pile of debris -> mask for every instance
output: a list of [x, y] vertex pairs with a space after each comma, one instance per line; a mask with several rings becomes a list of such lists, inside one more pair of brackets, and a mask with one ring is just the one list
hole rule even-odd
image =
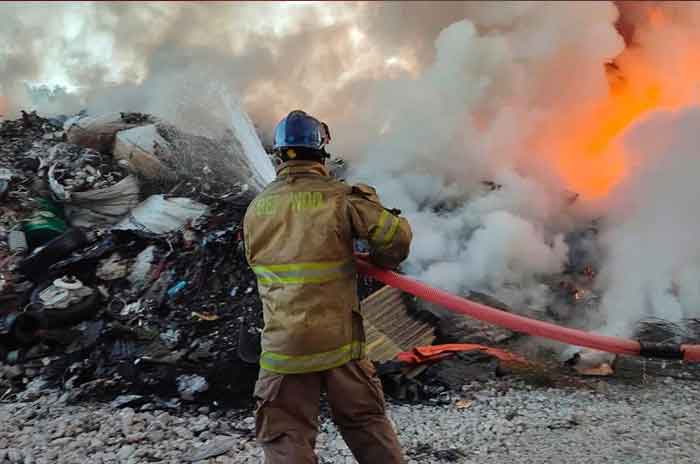
[[[216, 139], [186, 133], [152, 116], [137, 113], [45, 119], [34, 113], [22, 113], [21, 119], [0, 124], [0, 397], [19, 390], [32, 391], [48, 386], [62, 387], [73, 398], [113, 399], [115, 406], [134, 406], [140, 403], [172, 408], [179, 400], [247, 404], [257, 375], [262, 311], [255, 278], [245, 259], [241, 224], [245, 211], [262, 184], [233, 132]], [[507, 375], [511, 365], [528, 363], [501, 348], [517, 348], [523, 339], [510, 331], [444, 312], [363, 276], [360, 285], [369, 357], [378, 364], [386, 392], [397, 400], [449, 403], [460, 397], [465, 381]], [[571, 267], [547, 283], [558, 297], [540, 316], [554, 322], [575, 322], [577, 312], [588, 315], [597, 308], [599, 297], [594, 289], [595, 226], [570, 236]], [[678, 328], [647, 323], [640, 338], [677, 336]], [[583, 353], [575, 359], [591, 360], [594, 375], [609, 375], [614, 369], [599, 367], [613, 362]], [[511, 308], [487, 294], [472, 292], [466, 297], [507, 312]], [[330, 164], [333, 174], [340, 178], [348, 167], [338, 158]], [[691, 339], [700, 333], [695, 323]]]
[[18, 121], [4, 121], [0, 127], [0, 361], [6, 365], [0, 379], [4, 391], [22, 389], [35, 378], [68, 387], [78, 395], [113, 397], [120, 393], [197, 398], [247, 398], [258, 368], [240, 359], [240, 339], [253, 348], [263, 320], [254, 276], [243, 256], [241, 221], [258, 187], [234, 134], [219, 140], [186, 134], [146, 114], [119, 114], [99, 118], [45, 119], [33, 113], [24, 113]]
[[[141, 403], [169, 407], [176, 404], [163, 398], [245, 405], [250, 399], [257, 374], [262, 313], [255, 277], [245, 259], [241, 224], [246, 208], [262, 186], [240, 144], [232, 132], [217, 140], [185, 133], [147, 114], [126, 113], [89, 118], [82, 114], [72, 118], [45, 119], [34, 113], [23, 113], [20, 120], [2, 122], [0, 133], [0, 396], [20, 391], [31, 392], [48, 386], [63, 388], [73, 401], [83, 398], [114, 400], [115, 406], [135, 406]], [[420, 333], [412, 342], [430, 344], [434, 339], [432, 325], [410, 316], [397, 291], [391, 293], [392, 313], [381, 303], [367, 310], [370, 335], [377, 353], [389, 358], [412, 345], [394, 343], [400, 333], [385, 334], [400, 327], [387, 317], [392, 314]], [[362, 299], [382, 287], [364, 276], [358, 287]], [[343, 172], [346, 164], [337, 158], [329, 166], [336, 177]]]

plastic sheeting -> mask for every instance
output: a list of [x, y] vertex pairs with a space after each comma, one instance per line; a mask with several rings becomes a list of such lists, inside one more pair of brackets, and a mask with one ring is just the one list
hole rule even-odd
[[190, 199], [181, 197], [167, 198], [163, 195], [153, 195], [133, 209], [125, 219], [115, 226], [115, 229], [128, 230], [138, 230], [158, 234], [162, 234], [183, 228], [188, 222], [196, 220], [207, 211], [207, 206]]
[[65, 214], [67, 219], [72, 226], [83, 227], [89, 227], [101, 225], [115, 224], [127, 215], [139, 202], [139, 182], [135, 176], [130, 175], [111, 187], [83, 192], [74, 192], [70, 195], [70, 199], [65, 203]]
[[411, 351], [399, 353], [396, 357], [399, 361], [411, 364], [419, 364], [435, 362], [446, 358], [460, 352], [465, 352], [478, 351], [496, 358], [507, 363], [529, 364], [527, 360], [517, 355], [501, 349], [489, 347], [478, 344], [445, 344], [443, 345], [436, 345], [416, 347]]
[[85, 147], [92, 148], [103, 153], [111, 153], [116, 134], [120, 131], [135, 127], [135, 124], [126, 123], [123, 119], [120, 113], [109, 113], [94, 117], [86, 117], [73, 120], [66, 124], [67, 128], [67, 142]]
[[234, 102], [229, 99], [225, 101], [231, 114], [231, 124], [237, 138], [243, 149], [243, 154], [248, 160], [252, 169], [252, 175], [250, 181], [257, 190], [261, 190], [276, 177], [275, 169], [260, 140], [254, 125], [249, 117], [238, 102]]
[[169, 146], [168, 142], [159, 135], [155, 124], [152, 124], [122, 131], [117, 134], [114, 147], [114, 159], [128, 162], [130, 170], [135, 173], [148, 179], [157, 179], [161, 178], [170, 179], [174, 179], [177, 177], [175, 173], [164, 165], [155, 154], [157, 148], [167, 150]]

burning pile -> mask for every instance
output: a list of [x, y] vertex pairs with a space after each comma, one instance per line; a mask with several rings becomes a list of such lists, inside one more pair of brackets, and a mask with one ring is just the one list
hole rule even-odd
[[[24, 113], [21, 119], [0, 125], [2, 189], [0, 233], [0, 356], [8, 366], [2, 374], [11, 388], [20, 388], [31, 382], [60, 384], [74, 397], [116, 398], [115, 406], [156, 401], [167, 408], [161, 397], [246, 402], [257, 374], [258, 334], [263, 321], [254, 276], [244, 259], [241, 228], [242, 217], [257, 188], [255, 177], [233, 134], [221, 140], [193, 136], [148, 115], [129, 113], [93, 119], [44, 119], [33, 113]], [[543, 281], [555, 297], [544, 307], [517, 308], [548, 320], [584, 326], [599, 308], [600, 292], [594, 285], [599, 253], [596, 223], [566, 234], [568, 267]], [[503, 373], [494, 357], [478, 353], [461, 353], [414, 376], [404, 365], [388, 362], [380, 368], [389, 394], [406, 401], [430, 397], [432, 402], [448, 402], [466, 378], [489, 378]], [[420, 327], [426, 344], [435, 340], [432, 327], [436, 327], [437, 342], [506, 346], [519, 343], [512, 332], [448, 316], [436, 308], [427, 308], [439, 317], [408, 319], [401, 308], [389, 316], [383, 303], [367, 312], [367, 321], [400, 326]], [[375, 333], [370, 334], [384, 347], [401, 344], [416, 333]], [[469, 298], [506, 310], [511, 307], [486, 294], [471, 290]], [[639, 336], [656, 338], [664, 325], [645, 324]], [[485, 195], [497, 193], [508, 186], [485, 181]], [[347, 168], [341, 159], [331, 165], [338, 173]], [[364, 282], [363, 297], [377, 286], [372, 282]]]
[[[70, 76], [81, 94], [58, 93], [42, 104], [65, 113], [80, 100], [96, 114], [119, 104], [132, 112], [66, 121], [28, 114], [3, 124], [0, 166], [0, 226], [3, 235], [1, 295], [4, 308], [23, 317], [5, 320], [5, 333], [19, 346], [48, 321], [27, 316], [23, 309], [71, 304], [74, 298], [103, 299], [108, 327], [84, 326], [84, 334], [111, 333], [113, 357], [138, 352], [118, 334], [141, 329], [155, 338], [130, 334], [131, 339], [156, 341], [172, 352], [197, 353], [195, 329], [210, 327], [217, 344], [233, 350], [239, 327], [225, 325], [257, 311], [254, 285], [237, 249], [241, 241], [236, 227], [252, 192], [260, 188], [254, 166], [240, 154], [246, 145], [228, 131], [204, 138], [192, 127], [231, 127], [231, 109], [243, 102], [266, 131], [289, 108], [303, 108], [328, 120], [337, 135], [332, 146], [352, 162], [338, 167], [352, 180], [376, 185], [384, 203], [401, 209], [414, 228], [414, 245], [404, 271], [421, 280], [451, 292], [493, 295], [520, 313], [614, 335], [633, 336], [636, 322], [648, 316], [677, 324], [697, 317], [700, 306], [700, 221], [696, 206], [700, 115], [697, 105], [697, 84], [700, 71], [697, 44], [700, 8], [692, 2], [525, 2], [512, 5], [456, 2], [439, 6], [440, 15], [424, 14], [434, 4], [404, 3], [365, 5], [304, 6], [281, 13], [272, 6], [255, 6], [285, 20], [270, 35], [244, 23], [254, 16], [235, 14], [237, 5], [191, 7], [161, 6], [148, 11], [86, 6], [111, 21], [84, 21], [75, 27], [81, 34], [113, 36], [115, 61], [102, 69], [78, 62]], [[35, 38], [25, 36], [0, 54], [19, 66], [4, 67], [0, 114], [29, 104], [22, 82], [40, 80], [40, 71], [55, 70], [56, 56], [73, 59], [75, 49], [57, 48], [38, 55]], [[68, 43], [64, 25], [42, 10], [11, 8], [0, 34], [22, 34], [46, 23], [40, 43]], [[147, 38], [127, 41], [133, 30], [151, 30]], [[176, 127], [144, 113], [168, 114]], [[304, 79], [289, 79], [309, 69], [323, 70]], [[124, 75], [118, 86], [104, 86], [118, 74]], [[5, 356], [28, 356], [13, 347]], [[140, 352], [128, 359], [154, 357]], [[237, 302], [228, 311], [221, 302]], [[221, 34], [210, 34], [214, 22]]]

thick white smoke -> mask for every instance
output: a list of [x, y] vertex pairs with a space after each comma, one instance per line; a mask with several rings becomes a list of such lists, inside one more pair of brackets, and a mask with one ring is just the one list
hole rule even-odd
[[625, 154], [629, 173], [626, 179], [610, 196], [601, 242], [606, 255], [597, 282], [604, 294], [601, 308], [602, 330], [607, 333], [626, 336], [633, 334], [636, 321], [646, 317], [657, 317], [674, 322], [700, 316], [700, 243], [697, 239], [700, 227], [695, 200], [699, 193], [696, 174], [700, 161], [697, 155], [700, 121], [700, 61], [694, 44], [700, 37], [697, 25], [700, 20], [700, 5], [696, 2], [621, 2], [619, 6], [632, 27], [627, 35], [631, 47], [616, 60], [632, 89], [653, 89], [660, 110], [645, 116], [621, 136], [614, 148]]
[[[262, 131], [269, 134], [274, 122], [292, 109], [302, 108], [328, 122], [333, 132], [332, 152], [351, 161], [351, 179], [375, 184], [386, 206], [401, 208], [412, 224], [416, 238], [406, 270], [415, 276], [452, 291], [486, 290], [521, 310], [544, 308], [551, 297], [541, 277], [562, 271], [568, 260], [563, 235], [589, 220], [582, 204], [569, 205], [567, 187], [558, 168], [563, 145], [546, 142], [564, 140], [580, 119], [610, 94], [604, 65], [614, 60], [621, 68], [637, 70], [640, 56], [677, 73], [695, 73], [700, 67], [677, 67], [681, 39], [696, 38], [697, 6], [663, 5], [684, 28], [650, 28], [647, 2], [573, 2], [440, 2], [280, 3], [100, 3], [75, 5], [4, 4], [0, 6], [0, 94], [8, 98], [9, 112], [34, 106], [43, 111], [70, 112], [86, 107], [90, 112], [145, 111], [170, 119], [185, 130], [215, 135], [231, 127], [231, 103], [240, 100]], [[669, 150], [656, 152], [639, 141], [641, 128], [631, 132], [627, 142], [633, 161], [652, 163], [634, 174], [615, 196], [615, 209], [602, 211], [608, 219], [604, 236], [608, 260], [598, 283], [607, 291], [604, 301], [611, 327], [630, 327], [642, 312], [679, 316], [687, 313], [700, 297], [695, 289], [699, 270], [677, 250], [667, 255], [668, 241], [689, 246], [686, 258], [697, 254], [687, 231], [694, 230], [688, 219], [665, 211], [680, 200], [682, 186], [657, 184], [649, 168]], [[671, 175], [688, 175], [690, 134], [684, 130], [696, 117], [692, 113], [658, 117], [644, 128], [686, 141], [673, 149], [674, 163], [660, 165]], [[38, 102], [27, 97], [26, 82], [51, 81], [55, 75], [70, 83], [76, 93]], [[664, 214], [685, 228], [657, 228], [652, 225]], [[674, 81], [674, 93], [681, 101], [693, 92], [693, 87]], [[647, 260], [634, 252], [645, 247], [656, 271], [637, 272]], [[637, 48], [627, 47], [616, 29], [619, 11], [624, 12], [625, 40]]]
[[634, 322], [644, 316], [661, 318], [675, 322], [700, 315], [700, 218], [697, 200], [700, 196], [700, 185], [697, 181], [697, 174], [700, 170], [700, 158], [697, 151], [700, 144], [700, 106], [674, 112], [662, 111], [651, 114], [648, 118], [630, 129], [624, 139], [624, 147], [635, 170], [613, 195], [615, 204], [608, 217], [609, 224], [602, 240], [609, 254], [601, 276], [605, 291], [602, 312], [607, 315], [606, 328], [609, 333], [628, 335]]
[[[602, 65], [622, 50], [621, 39], [614, 29], [615, 9], [607, 3], [577, 5], [576, 21], [571, 21], [571, 4], [481, 6], [474, 16], [484, 24], [462, 20], [441, 31], [435, 42], [435, 60], [419, 77], [379, 83], [366, 113], [383, 132], [367, 150], [367, 156], [352, 177], [377, 185], [385, 201], [402, 209], [415, 229], [415, 241], [407, 270], [423, 280], [452, 291], [480, 290], [489, 292], [520, 309], [543, 310], [548, 302], [548, 288], [541, 283], [540, 277], [561, 272], [568, 258], [562, 234], [572, 225], [562, 185], [553, 177], [546, 159], [552, 154], [538, 152], [530, 138], [571, 111], [574, 102], [602, 98], [608, 92]], [[556, 64], [577, 63], [577, 75], [569, 75], [569, 69], [556, 69]], [[491, 181], [503, 187], [495, 189], [484, 188], [481, 181]], [[597, 47], [590, 46], [593, 36]]]

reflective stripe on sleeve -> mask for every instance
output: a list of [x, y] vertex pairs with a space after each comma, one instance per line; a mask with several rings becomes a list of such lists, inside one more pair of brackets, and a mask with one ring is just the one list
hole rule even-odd
[[400, 223], [400, 219], [387, 211], [383, 210], [380, 216], [378, 224], [375, 228], [370, 240], [373, 245], [378, 246], [385, 246], [391, 243], [398, 229]]

